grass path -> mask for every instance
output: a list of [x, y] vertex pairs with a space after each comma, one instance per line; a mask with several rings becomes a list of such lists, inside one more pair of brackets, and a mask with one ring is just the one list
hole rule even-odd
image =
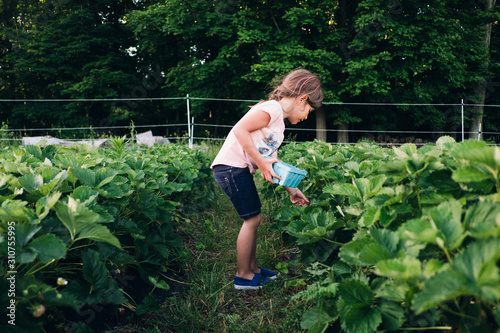
[[[236, 269], [236, 239], [242, 222], [224, 193], [217, 187], [217, 194], [212, 208], [200, 214], [189, 217], [189, 222], [183, 222], [181, 228], [188, 257], [179, 278], [185, 281], [178, 290], [170, 295], [163, 305], [160, 313], [145, 320], [143, 328], [149, 332], [300, 332], [300, 309], [289, 300], [294, 291], [284, 287], [286, 281], [291, 275], [282, 275], [278, 281], [272, 283], [257, 291], [236, 291], [233, 286], [233, 280]], [[270, 220], [268, 212], [272, 207], [272, 198], [267, 200], [263, 198], [263, 220], [259, 230], [257, 256], [259, 265], [273, 269], [281, 262], [289, 262], [293, 251], [284, 245], [280, 235], [268, 232]]]

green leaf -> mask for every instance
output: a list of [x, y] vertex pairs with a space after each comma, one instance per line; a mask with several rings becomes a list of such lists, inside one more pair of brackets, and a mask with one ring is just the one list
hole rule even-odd
[[387, 249], [391, 256], [394, 256], [396, 253], [398, 248], [399, 240], [397, 233], [387, 229], [371, 229], [370, 234], [376, 241]]
[[360, 192], [364, 202], [370, 198], [378, 194], [382, 188], [384, 183], [387, 178], [385, 175], [378, 175], [368, 179], [365, 178], [355, 179], [354, 182], [359, 191]]
[[348, 333], [371, 333], [375, 332], [377, 328], [382, 322], [382, 317], [380, 311], [376, 308], [371, 307], [370, 305], [364, 304], [355, 304], [351, 306], [347, 306], [342, 310], [340, 318], [342, 328]]
[[[453, 174], [453, 179], [458, 182], [469, 183], [468, 185], [480, 191], [487, 190], [489, 189], [486, 185], [494, 186], [494, 185], [498, 186], [498, 181], [500, 173], [500, 163], [497, 162], [500, 158], [500, 151], [498, 147], [489, 147], [486, 143], [472, 140], [467, 140], [467, 141], [457, 144], [452, 151], [453, 155], [461, 165]], [[481, 184], [486, 181], [487, 181], [487, 184]]]
[[500, 307], [497, 307], [495, 308], [493, 313], [496, 321], [499, 322], [500, 322]]
[[301, 326], [302, 329], [308, 330], [308, 332], [325, 332], [329, 325], [335, 318], [333, 318], [327, 313], [323, 310], [319, 308], [314, 308], [307, 311], [302, 315]]
[[421, 279], [422, 273], [421, 263], [419, 259], [410, 256], [406, 256], [403, 258], [399, 257], [397, 258], [381, 261], [376, 264], [374, 272], [378, 275], [397, 280], [413, 281]]
[[42, 152], [40, 148], [40, 147], [33, 145], [27, 145], [23, 147], [26, 151], [27, 152], [39, 159], [42, 159]]
[[42, 175], [38, 174], [36, 175], [31, 173], [18, 178], [18, 180], [21, 186], [29, 192], [32, 192], [38, 190], [43, 184], [43, 179]]
[[25, 207], [29, 203], [25, 201], [6, 199], [2, 204], [0, 208], [0, 220], [4, 222], [14, 221], [17, 222], [27, 222], [34, 221], [35, 217], [32, 211]]
[[88, 250], [82, 253], [83, 271], [83, 276], [85, 279], [92, 287], [97, 292], [106, 290], [108, 285], [107, 283], [108, 271], [105, 266], [104, 262], [99, 253], [93, 250]]
[[75, 167], [70, 169], [71, 173], [82, 183], [89, 186], [94, 187], [96, 186], [96, 177], [95, 172], [89, 169], [85, 168], [77, 167]]
[[445, 267], [446, 263], [445, 265], [441, 260], [435, 259], [429, 259], [422, 264], [424, 264], [423, 269], [423, 274], [428, 278], [432, 276]]
[[110, 231], [107, 227], [99, 224], [91, 224], [86, 227], [79, 232], [75, 240], [87, 239], [107, 243], [121, 249], [122, 248], [118, 239]]
[[41, 225], [39, 224], [34, 224], [26, 222], [18, 222], [20, 223], [16, 223], [15, 230], [16, 242], [16, 246], [22, 247], [29, 243], [30, 241], [36, 233], [42, 229]]
[[490, 301], [496, 301], [500, 300], [500, 278], [499, 269], [496, 262], [500, 259], [500, 238], [491, 238], [487, 240], [478, 240], [470, 245], [452, 261], [451, 265], [453, 269], [460, 273], [467, 283], [463, 286], [468, 292]]
[[[460, 191], [460, 185], [452, 179], [452, 174], [451, 170], [436, 170], [423, 176], [419, 181], [419, 186], [423, 189], [425, 194], [431, 196], [426, 192], [433, 192], [438, 195], [443, 195], [449, 192], [451, 193]], [[445, 200], [439, 201], [441, 202]], [[435, 203], [438, 204], [439, 202]]]
[[324, 319], [324, 312], [319, 309], [313, 309], [305, 312], [302, 317], [301, 324], [301, 328], [307, 330], [309, 330], [315, 326], [316, 326], [322, 325], [325, 329], [329, 325], [324, 323], [321, 325], [321, 323]]
[[419, 242], [435, 244], [437, 243], [437, 238], [441, 238], [444, 237], [441, 232], [433, 227], [429, 221], [422, 219], [412, 219], [403, 224], [398, 230], [398, 233], [402, 239], [407, 239], [414, 240]]
[[148, 278], [150, 282], [154, 285], [155, 288], [157, 288], [165, 290], [169, 290], [170, 288], [170, 286], [163, 280], [157, 281], [159, 280], [155, 277], [149, 276]]
[[86, 298], [82, 301], [87, 304], [109, 303], [114, 304], [121, 304], [127, 301], [122, 292], [119, 288], [116, 280], [108, 278], [108, 271], [105, 265], [104, 260], [99, 253], [93, 250], [88, 250], [82, 253], [83, 265], [83, 277], [90, 285], [90, 290], [84, 294], [81, 295]]
[[452, 199], [428, 210], [427, 213], [431, 218], [437, 227], [445, 236], [444, 242], [444, 246], [450, 250], [458, 249], [465, 237], [463, 227], [461, 222], [462, 210], [462, 205], [458, 200]]
[[417, 153], [417, 148], [415, 144], [411, 143], [408, 143], [404, 144], [400, 147], [393, 147], [393, 150], [398, 157], [403, 158], [407, 158]]
[[335, 230], [341, 227], [345, 224], [343, 221], [338, 221], [334, 214], [330, 212], [320, 211], [322, 212], [314, 212], [303, 215], [301, 220], [294, 220], [284, 229], [291, 235], [298, 238], [298, 245], [312, 243], [319, 241], [320, 239], [327, 238], [331, 230]]
[[78, 200], [73, 199], [72, 197], [68, 197], [68, 202], [64, 203], [60, 201], [56, 204], [54, 208], [58, 217], [63, 224], [69, 231], [72, 239], [74, 240], [77, 234], [86, 227], [90, 224], [95, 223], [100, 221], [100, 216], [96, 213], [87, 208], [85, 204], [82, 203]]
[[469, 230], [472, 237], [479, 238], [500, 237], [500, 206], [498, 202], [486, 201], [481, 201], [472, 205], [467, 211], [464, 220], [464, 227]]
[[[96, 187], [99, 188], [109, 183], [114, 179], [117, 174], [117, 171], [109, 168], [99, 168], [95, 173], [95, 179]], [[124, 179], [126, 178], [121, 177]]]
[[342, 260], [348, 263], [359, 266], [368, 266], [375, 265], [377, 262], [388, 259], [392, 257], [389, 251], [385, 246], [378, 243], [377, 241], [370, 237], [363, 237], [348, 243], [341, 247], [340, 252], [340, 256]]
[[33, 240], [28, 246], [28, 247], [32, 249], [37, 253], [40, 260], [44, 264], [49, 262], [52, 260], [57, 260], [63, 258], [66, 254], [66, 246], [62, 240], [56, 236], [52, 234], [45, 234]]
[[54, 192], [54, 193], [42, 197], [37, 201], [36, 206], [36, 215], [37, 213], [39, 219], [42, 219], [48, 215], [50, 211], [58, 201], [62, 193], [58, 192]]
[[364, 265], [368, 266], [369, 265], [374, 265], [381, 261], [386, 259], [391, 258], [391, 255], [387, 249], [382, 245], [378, 243], [370, 243], [363, 247], [360, 253], [359, 258], [360, 262]]
[[[129, 195], [133, 191], [129, 189], [131, 188], [127, 188], [111, 183], [113, 184], [107, 184], [100, 188], [98, 188], [98, 191], [100, 195], [106, 198], [117, 199], [124, 197]], [[125, 192], [124, 189], [126, 190], [130, 190], [129, 192]]]
[[457, 255], [448, 267], [444, 270], [440, 271], [426, 281], [421, 292], [415, 296], [413, 304], [413, 309], [418, 313], [437, 306], [443, 302], [456, 298], [463, 295], [471, 295], [483, 300], [495, 302], [500, 300], [500, 276], [497, 262], [500, 257], [500, 238], [493, 238], [486, 240], [479, 240], [473, 243], [461, 253]]
[[485, 171], [473, 166], [465, 166], [457, 169], [453, 171], [452, 179], [457, 182], [468, 183], [481, 182], [492, 178], [490, 173], [486, 172]]
[[316, 228], [297, 233], [291, 235], [298, 238], [297, 243], [299, 245], [314, 243], [321, 239], [326, 237], [327, 233], [327, 231], [325, 227], [316, 227]]
[[380, 215], [379, 219], [380, 221], [380, 225], [383, 227], [388, 227], [397, 217], [401, 210], [401, 212], [405, 212], [408, 206], [408, 205], [404, 204], [400, 205], [398, 204], [391, 207], [382, 207], [380, 210]]
[[325, 187], [323, 191], [326, 193], [333, 195], [341, 195], [349, 197], [351, 197], [355, 200], [352, 202], [362, 201], [362, 199], [361, 195], [359, 191], [354, 185], [345, 183], [341, 183], [343, 184], [331, 184]]
[[401, 302], [405, 301], [408, 293], [410, 289], [410, 285], [406, 281], [398, 280], [386, 280], [380, 287], [376, 292], [376, 296], [384, 298], [388, 300], [397, 302]]
[[143, 299], [142, 305], [141, 303], [137, 308], [138, 310], [136, 311], [138, 315], [145, 314], [143, 313], [149, 312], [158, 313], [160, 310], [160, 304], [158, 300], [154, 295], [150, 294]]
[[412, 309], [418, 314], [435, 307], [444, 302], [460, 296], [465, 293], [461, 286], [466, 282], [462, 275], [452, 269], [440, 272], [433, 276], [425, 282], [422, 292], [417, 293], [413, 300]]
[[76, 298], [70, 293], [65, 290], [60, 292], [56, 290], [49, 290], [43, 294], [44, 300], [44, 304], [54, 306], [63, 306], [70, 307], [76, 311], [78, 311], [77, 302]]
[[367, 207], [366, 210], [361, 216], [359, 220], [359, 225], [369, 228], [373, 226], [373, 225], [376, 221], [380, 220], [381, 210], [379, 207]]
[[90, 187], [85, 185], [81, 185], [76, 188], [71, 195], [75, 200], [81, 200], [79, 201], [85, 204], [89, 204], [93, 203], [98, 196], [98, 192], [94, 190]]
[[467, 140], [458, 144], [453, 147], [452, 153], [454, 157], [478, 164], [482, 164], [490, 167], [494, 169], [499, 167], [495, 160], [495, 150], [493, 147], [489, 147], [484, 141], [471, 140]]
[[441, 136], [436, 142], [436, 146], [441, 150], [447, 150], [451, 148], [456, 142], [456, 141], [453, 137], [449, 136]]
[[47, 184], [42, 185], [38, 192], [42, 195], [47, 195], [55, 188], [66, 180], [68, 176], [68, 172], [65, 170], [61, 171], [54, 175], [53, 172], [57, 171], [59, 169], [45, 169], [47, 170], [42, 170], [42, 176], [44, 176], [44, 180], [46, 178], [44, 174], [47, 173], [51, 173], [48, 177], [49, 180]]
[[370, 306], [374, 303], [374, 295], [369, 286], [358, 280], [351, 279], [347, 279], [342, 282], [339, 287], [339, 294], [347, 305], [352, 305], [360, 303]]
[[406, 320], [405, 315], [405, 311], [403, 307], [400, 303], [385, 301], [381, 301], [377, 306], [377, 308], [380, 312], [382, 316], [382, 327], [386, 330], [391, 331], [395, 331], [401, 327]]
[[423, 191], [420, 198], [420, 203], [423, 205], [436, 205], [443, 202], [448, 200], [453, 199], [453, 194], [449, 193], [440, 193], [432, 191]]
[[24, 264], [33, 262], [36, 258], [37, 258], [38, 254], [35, 250], [35, 249], [29, 247], [25, 247], [20, 251], [16, 251], [16, 263], [19, 263]]

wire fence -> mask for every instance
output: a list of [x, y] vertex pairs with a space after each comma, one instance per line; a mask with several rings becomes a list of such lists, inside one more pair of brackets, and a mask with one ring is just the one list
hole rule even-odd
[[[97, 132], [118, 133], [128, 133], [158, 129], [173, 128], [180, 129], [178, 134], [163, 136], [169, 140], [177, 140], [187, 142], [191, 147], [196, 141], [221, 141], [225, 140], [225, 135], [213, 136], [208, 133], [215, 133], [219, 129], [224, 129], [226, 135], [234, 124], [219, 124], [195, 122], [195, 118], [191, 116], [191, 101], [210, 101], [256, 103], [260, 100], [211, 98], [191, 97], [187, 95], [183, 97], [135, 98], [68, 99], [0, 99], [0, 103], [4, 102], [25, 103], [44, 103], [48, 102], [57, 103], [82, 102], [121, 102], [186, 100], [186, 116], [187, 122], [181, 122], [173, 124], [161, 124], [114, 126], [63, 127], [43, 128], [0, 128], [0, 142], [18, 142], [23, 140], [22, 136], [28, 133], [34, 134], [38, 133], [53, 136], [68, 131], [79, 133], [89, 133], [82, 138], [73, 138], [64, 140], [77, 142], [87, 140], [93, 140], [98, 138]], [[471, 132], [465, 131], [464, 124], [464, 108], [482, 106], [496, 108], [500, 108], [500, 105], [481, 105], [464, 103], [462, 99], [461, 103], [360, 103], [324, 102], [323, 105], [364, 106], [372, 107], [377, 106], [429, 106], [455, 108], [460, 107], [462, 122], [460, 130], [444, 131], [424, 131], [356, 129], [348, 129], [344, 130], [332, 128], [323, 129], [313, 128], [287, 128], [288, 136], [293, 138], [293, 133], [302, 132], [319, 133], [317, 132], [336, 133], [346, 132], [353, 137], [358, 138], [356, 142], [341, 143], [333, 141], [328, 143], [335, 144], [356, 144], [359, 138], [376, 142], [381, 145], [392, 145], [410, 142], [420, 145], [426, 144], [429, 140], [418, 140], [419, 135], [436, 137], [444, 135], [449, 135], [463, 140], [467, 136], [478, 134], [478, 139], [484, 136], [491, 138], [489, 142], [495, 142], [500, 136], [500, 132], [487, 131]], [[396, 141], [392, 136], [405, 137]], [[198, 135], [205, 132], [206, 136]]]
[[[147, 125], [123, 126], [83, 127], [61, 128], [44, 128], [22, 129], [0, 129], [0, 142], [22, 142], [23, 138], [7, 137], [1, 133], [42, 132], [46, 134], [52, 132], [59, 133], [63, 131], [72, 131], [89, 132], [89, 134], [81, 138], [68, 138], [63, 140], [68, 141], [81, 142], [101, 139], [98, 135], [91, 134], [91, 132], [107, 130], [106, 131], [116, 132], [116, 130], [125, 130], [129, 132], [142, 130], [147, 131], [156, 128], [165, 128], [170, 127], [181, 128], [185, 128], [185, 135], [181, 136], [164, 136], [165, 139], [183, 141], [192, 146], [195, 141], [223, 141], [226, 137], [198, 136], [194, 135], [196, 128], [220, 128], [231, 129], [234, 125], [224, 125], [208, 124], [191, 122], [190, 124], [186, 123], [167, 124], [159, 125], [155, 124]], [[308, 132], [315, 133], [319, 131], [330, 133], [346, 132], [351, 134], [355, 133], [359, 134], [368, 141], [373, 141], [383, 146], [385, 145], [390, 146], [409, 142], [418, 145], [424, 145], [430, 141], [419, 140], [418, 137], [423, 134], [437, 136], [448, 135], [457, 137], [464, 133], [460, 131], [422, 131], [360, 130], [319, 129], [313, 128], [287, 128], [288, 136], [291, 137], [293, 132]], [[414, 140], [408, 139], [405, 141], [394, 141], [393, 135], [403, 135], [407, 138], [411, 137], [415, 138]], [[492, 136], [500, 136], [500, 132], [481, 132], [480, 134]], [[357, 142], [347, 142], [349, 143], [329, 142], [331, 144], [356, 144]], [[468, 135], [473, 132], [463, 132]], [[190, 125], [190, 132], [186, 129]], [[47, 134], [54, 137], [56, 135]], [[293, 141], [300, 142], [300, 140], [294, 140]], [[290, 142], [288, 139], [284, 142]]]

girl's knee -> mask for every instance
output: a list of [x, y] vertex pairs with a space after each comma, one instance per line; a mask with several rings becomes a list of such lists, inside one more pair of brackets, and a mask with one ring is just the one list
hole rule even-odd
[[252, 226], [257, 227], [260, 225], [261, 219], [261, 214], [258, 215], [253, 217], [252, 217], [248, 219], [245, 219], [244, 222], [245, 223]]

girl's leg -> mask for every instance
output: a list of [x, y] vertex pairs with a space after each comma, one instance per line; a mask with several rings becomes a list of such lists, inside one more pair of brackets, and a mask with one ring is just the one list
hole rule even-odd
[[257, 265], [256, 257], [257, 239], [257, 230], [255, 235], [253, 247], [252, 252], [252, 256], [250, 261], [252, 273], [260, 273], [260, 269]]
[[261, 214], [248, 219], [244, 221], [237, 239], [237, 269], [236, 276], [246, 279], [252, 279], [255, 273], [254, 271], [258, 272], [259, 269], [256, 264], [256, 255], [257, 233], [258, 226], [260, 225], [261, 219]]

